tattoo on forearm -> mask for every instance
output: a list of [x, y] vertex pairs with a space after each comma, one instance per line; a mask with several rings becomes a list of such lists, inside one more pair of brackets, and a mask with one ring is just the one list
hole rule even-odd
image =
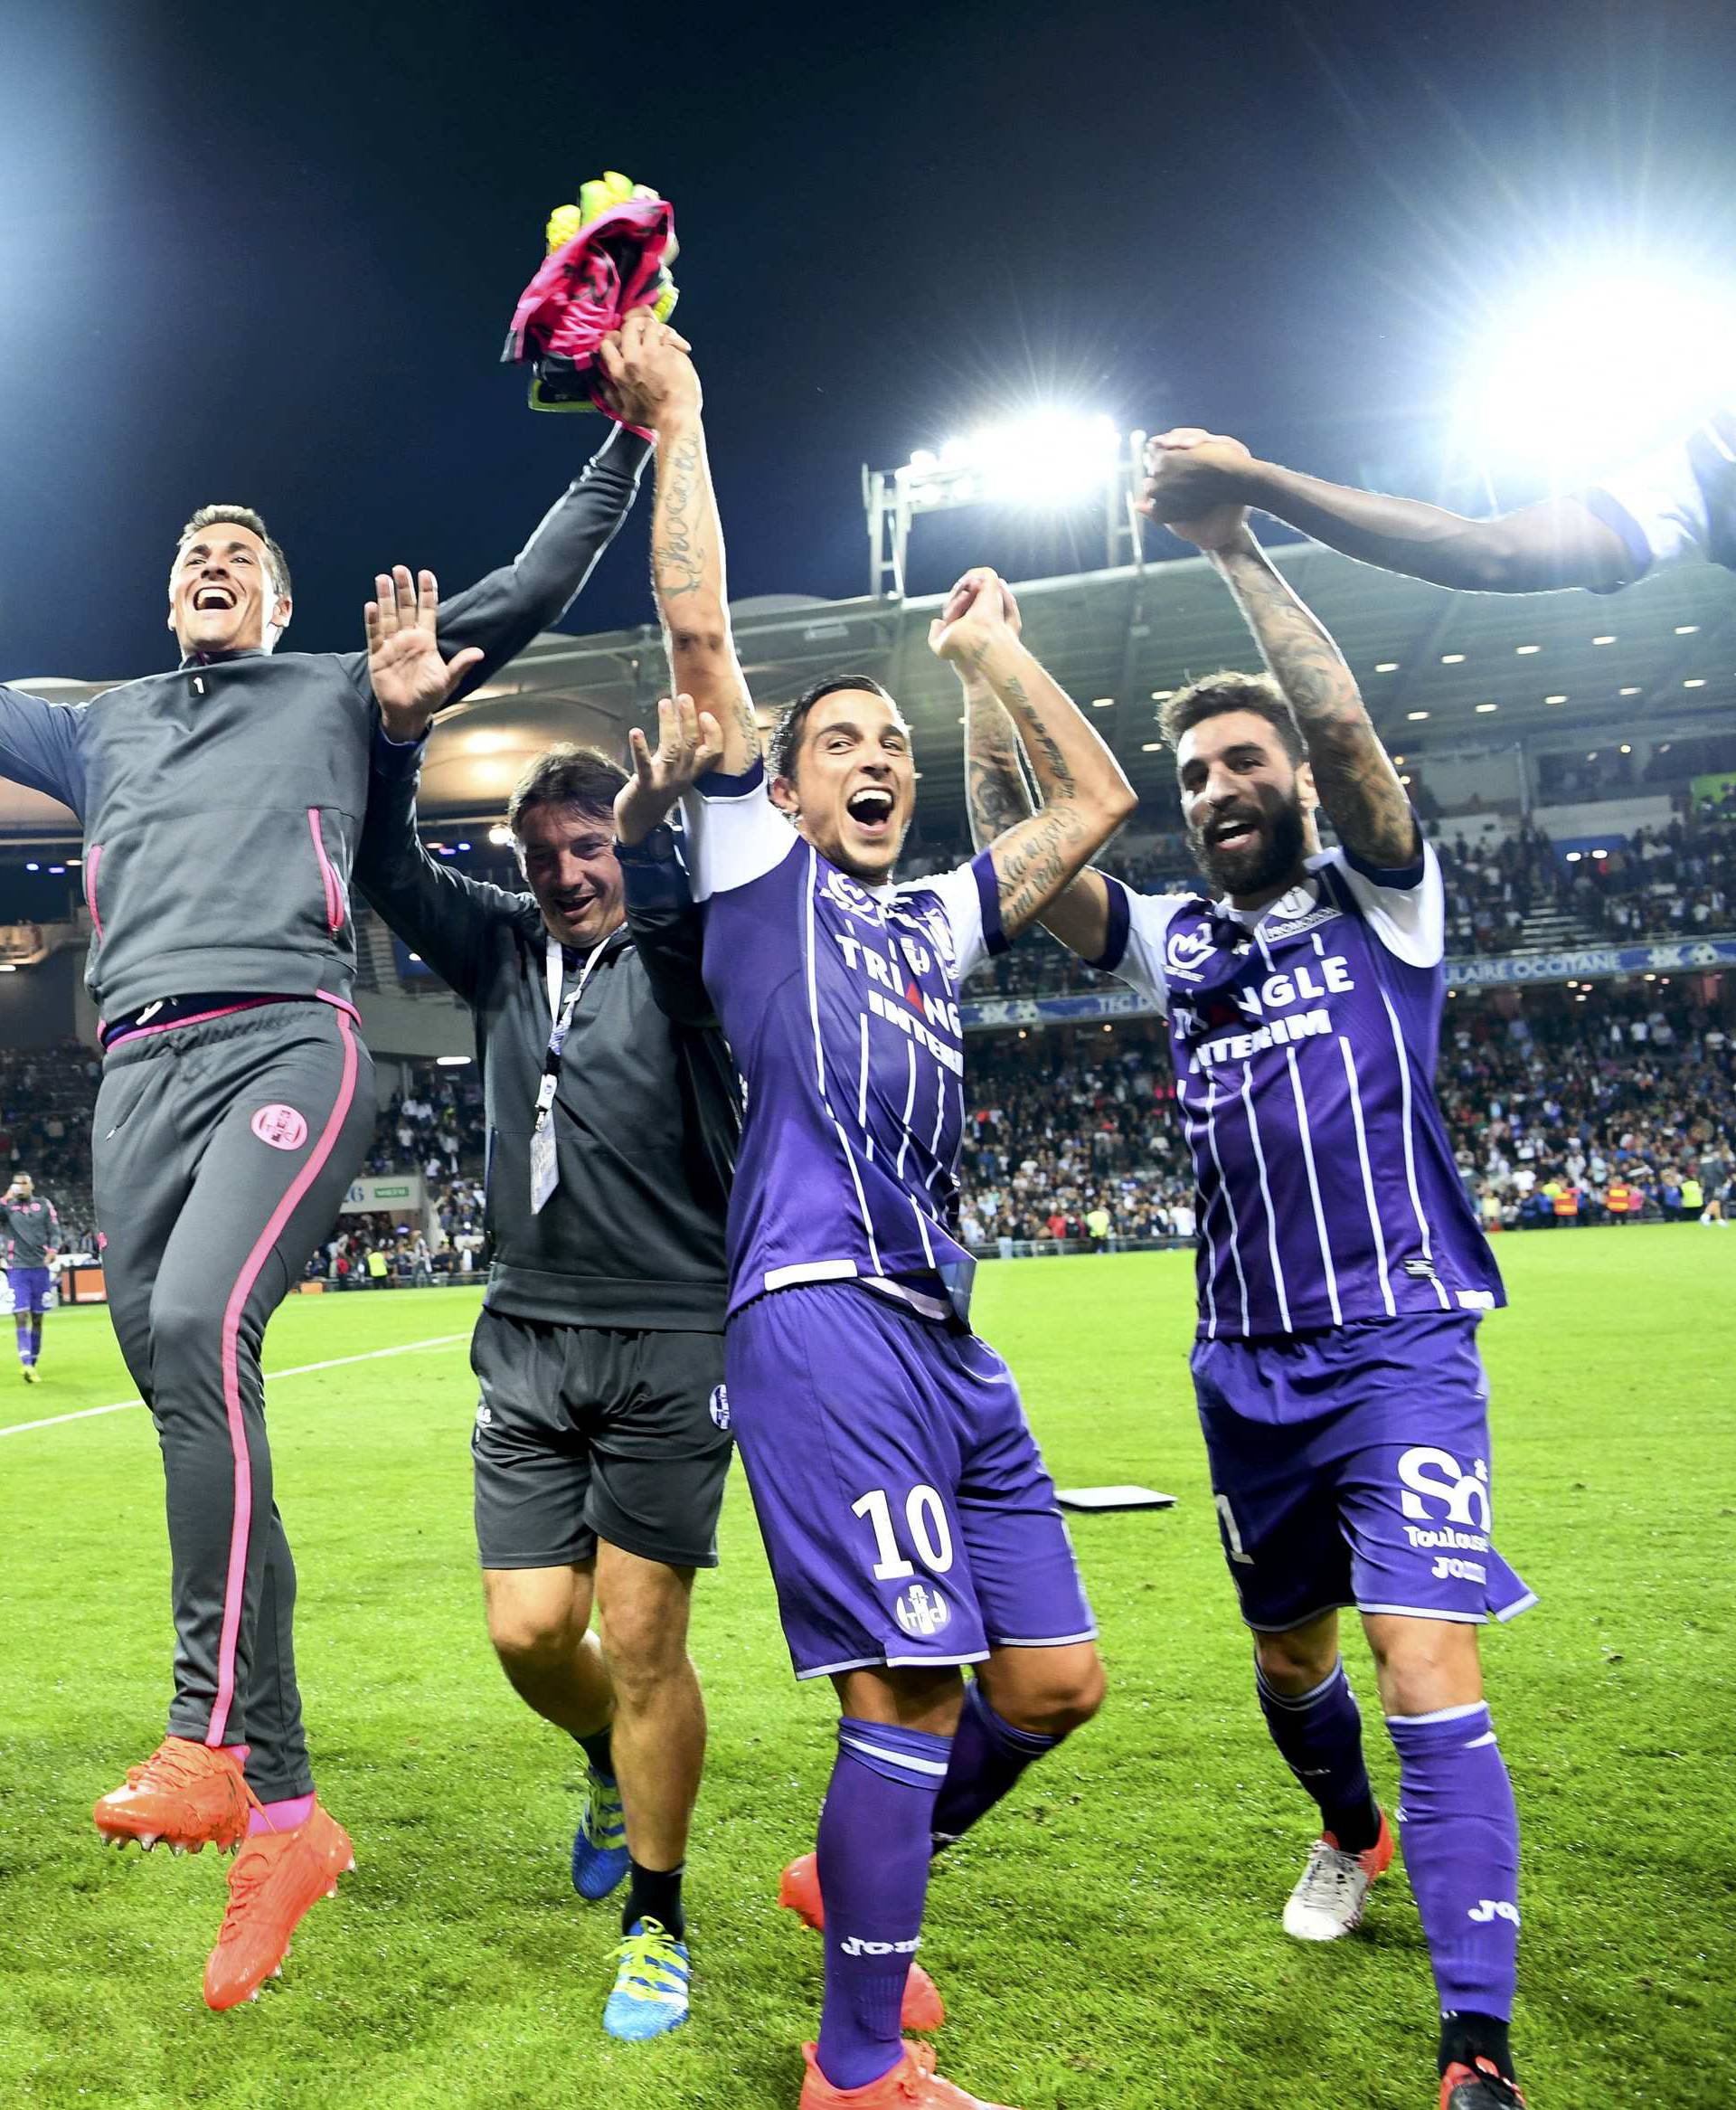
[[1070, 806], [1049, 807], [1022, 823], [1014, 833], [1001, 839], [995, 847], [1003, 924], [1009, 932], [1015, 932], [1043, 912], [1080, 868], [1094, 842], [1080, 814]]
[[705, 582], [705, 549], [699, 519], [703, 467], [700, 441], [695, 434], [678, 439], [666, 461], [659, 463], [653, 553], [655, 590], [663, 605], [701, 590]]
[[1033, 812], [1034, 807], [1024, 776], [1017, 736], [1003, 705], [990, 693], [967, 697], [967, 807], [975, 847], [980, 849]]
[[1409, 800], [1367, 713], [1354, 677], [1331, 637], [1262, 556], [1236, 554], [1226, 557], [1222, 567], [1272, 674], [1292, 705], [1302, 730], [1322, 803], [1347, 847], [1378, 863], [1395, 866], [1407, 863], [1416, 850], [1416, 827]]
[[[1024, 683], [1015, 675], [993, 685], [1009, 712], [1016, 714], [1019, 733], [1030, 753], [1046, 799], [1074, 796], [1077, 786], [1073, 769], [1041, 717]], [[989, 648], [986, 644], [976, 647], [972, 655], [973, 666], [979, 678], [987, 679], [983, 671]]]
[[[728, 637], [722, 578], [723, 554], [712, 490], [701, 435], [693, 431], [679, 437], [659, 459], [652, 540], [653, 592], [663, 618], [672, 674], [678, 686], [692, 686], [692, 672], [676, 664], [683, 655], [678, 642], [690, 625], [695, 633], [707, 620], [706, 599], [714, 604], [709, 613], [720, 637]], [[730, 694], [710, 704], [709, 708], [727, 709], [750, 758], [759, 753], [759, 736], [750, 697], [731, 655]], [[672, 620], [672, 611], [684, 602], [687, 612]]]

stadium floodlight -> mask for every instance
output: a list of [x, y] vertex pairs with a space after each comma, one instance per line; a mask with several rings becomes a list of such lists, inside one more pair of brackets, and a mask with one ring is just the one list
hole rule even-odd
[[1081, 413], [1051, 407], [948, 440], [939, 447], [916, 449], [903, 467], [889, 471], [863, 470], [863, 498], [872, 547], [871, 591], [903, 596], [910, 523], [919, 516], [983, 505], [1059, 512], [1093, 503], [1104, 508], [1108, 563], [1112, 568], [1126, 554], [1139, 561], [1137, 522], [1130, 508], [1143, 472], [1144, 432], [1122, 435], [1108, 415]]
[[1493, 318], [1474, 356], [1458, 410], [1463, 447], [1487, 466], [1517, 459], [1569, 477], [1614, 469], [1634, 456], [1681, 434], [1731, 398], [1736, 384], [1736, 284], [1719, 274], [1637, 259], [1630, 262], [1609, 261], [1540, 274], [1510, 312]]

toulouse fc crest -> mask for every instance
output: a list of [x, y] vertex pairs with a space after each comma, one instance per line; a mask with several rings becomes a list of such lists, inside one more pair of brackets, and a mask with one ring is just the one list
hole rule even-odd
[[949, 1624], [951, 1614], [947, 1600], [932, 1585], [919, 1582], [911, 1585], [901, 1593], [896, 1602], [894, 1611], [899, 1625], [910, 1636], [925, 1639], [939, 1634]]
[[710, 1396], [709, 1407], [710, 1415], [716, 1426], [722, 1431], [729, 1431], [731, 1427], [731, 1413], [726, 1387], [721, 1384], [713, 1388]]

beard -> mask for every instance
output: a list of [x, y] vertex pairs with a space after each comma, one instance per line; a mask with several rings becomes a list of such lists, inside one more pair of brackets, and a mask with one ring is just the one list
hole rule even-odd
[[[1188, 828], [1189, 844], [1202, 870], [1215, 893], [1239, 897], [1278, 888], [1297, 873], [1306, 855], [1306, 827], [1301, 800], [1293, 795], [1288, 799], [1269, 789], [1257, 796], [1260, 832], [1244, 843], [1226, 847], [1210, 843], [1202, 828]], [[1257, 817], [1245, 807], [1237, 809], [1250, 820]]]

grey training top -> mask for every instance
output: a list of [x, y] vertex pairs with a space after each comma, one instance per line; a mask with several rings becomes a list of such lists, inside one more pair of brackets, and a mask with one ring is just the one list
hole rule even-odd
[[60, 1249], [61, 1241], [59, 1218], [52, 1202], [39, 1194], [27, 1202], [0, 1202], [0, 1230], [5, 1234], [5, 1265], [22, 1269], [40, 1269], [48, 1266], [50, 1253]]
[[[552, 1027], [547, 932], [535, 900], [474, 879], [430, 857], [415, 832], [416, 779], [422, 747], [375, 739], [374, 786], [356, 866], [356, 883], [390, 925], [472, 1008], [484, 1082], [488, 1141], [486, 1220], [494, 1252], [485, 1303], [510, 1316], [548, 1322], [642, 1330], [722, 1331], [726, 1306], [725, 1216], [741, 1126], [740, 1084], [700, 974], [702, 924], [673, 855], [656, 905], [639, 913], [599, 951], [559, 1057], [552, 1115], [559, 1185], [540, 1213], [531, 1211], [531, 1134]], [[561, 965], [562, 1001], [574, 989], [583, 960], [565, 948]]]
[[[80, 818], [85, 836], [84, 886], [94, 929], [86, 980], [100, 1014], [116, 1019], [159, 999], [207, 991], [351, 999], [355, 951], [349, 909], [350, 871], [366, 807], [371, 727], [378, 721], [363, 653], [316, 655], [252, 650], [206, 660], [123, 685], [84, 704], [62, 705], [0, 686], [0, 774], [64, 801]], [[440, 605], [438, 634], [445, 653], [476, 645], [485, 654], [465, 686], [484, 682], [565, 611], [629, 509], [649, 448], [646, 441], [617, 428], [514, 561]]]

